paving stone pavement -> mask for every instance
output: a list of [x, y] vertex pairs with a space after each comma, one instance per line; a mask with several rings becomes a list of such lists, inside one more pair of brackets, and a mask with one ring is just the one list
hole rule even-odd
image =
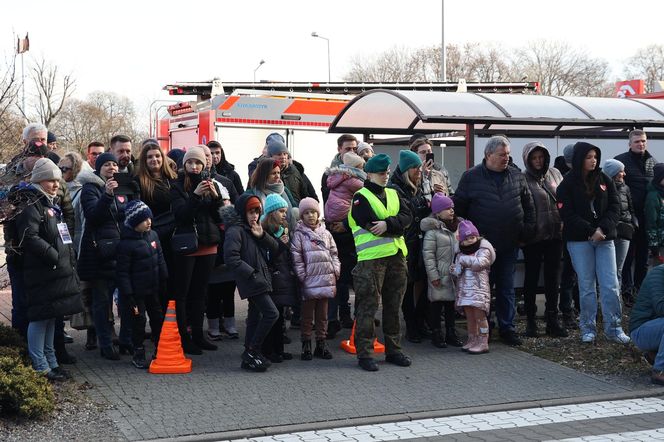
[[[591, 396], [630, 394], [650, 385], [624, 384], [587, 375], [499, 344], [492, 345], [490, 354], [475, 356], [467, 355], [456, 348], [436, 349], [427, 342], [420, 344], [404, 343], [404, 351], [413, 358], [413, 365], [407, 369], [380, 362], [380, 372], [370, 373], [358, 369], [355, 357], [339, 350], [339, 341], [350, 333], [345, 329], [335, 341], [329, 341], [334, 355], [334, 360], [299, 361], [299, 330], [290, 330], [289, 335], [294, 342], [286, 347], [297, 359], [274, 365], [267, 373], [250, 373], [239, 368], [242, 340], [225, 340], [219, 343], [220, 350], [193, 357], [193, 373], [185, 375], [153, 375], [132, 367], [129, 355], [118, 361], [106, 361], [97, 352], [84, 350], [85, 332], [67, 329], [76, 340], [67, 347], [80, 361], [71, 368], [77, 382], [87, 381], [93, 387], [86, 391], [93, 399], [113, 405], [108, 413], [127, 440], [138, 440], [185, 437], [212, 440], [233, 437], [246, 437], [246, 429], [254, 435], [274, 434], [321, 427], [331, 428], [351, 424], [384, 422], [459, 413], [459, 409], [479, 407], [513, 408], [514, 404]], [[239, 326], [246, 315], [246, 302], [237, 299], [236, 303]], [[0, 303], [7, 303], [8, 291], [0, 293]]]
[[[127, 355], [117, 362], [103, 360], [97, 351], [83, 350], [84, 333], [72, 331], [77, 341], [69, 347], [80, 358], [74, 369], [78, 380], [86, 380], [95, 387], [88, 391], [95, 398], [116, 405], [109, 413], [129, 440], [153, 439], [333, 421], [343, 421], [360, 417], [386, 416], [523, 402], [629, 392], [632, 387], [589, 376], [499, 344], [493, 345], [489, 354], [478, 356], [467, 355], [456, 348], [436, 349], [428, 343], [416, 344], [404, 343], [404, 351], [413, 357], [413, 365], [406, 369], [381, 362], [378, 373], [363, 372], [357, 366], [355, 357], [338, 349], [340, 338], [331, 342], [334, 360], [299, 361], [299, 330], [290, 330], [289, 335], [294, 341], [286, 349], [296, 354], [296, 359], [272, 366], [266, 373], [252, 373], [239, 369], [242, 340], [223, 340], [218, 351], [193, 356], [193, 373], [185, 375], [152, 375], [134, 368]], [[238, 300], [238, 318], [244, 318], [245, 303]]]

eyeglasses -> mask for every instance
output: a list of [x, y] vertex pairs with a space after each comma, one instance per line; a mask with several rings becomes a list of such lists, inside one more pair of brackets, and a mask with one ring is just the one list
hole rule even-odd
[[59, 169], [64, 173], [65, 173], [72, 170], [74, 169], [71, 167], [60, 166]]

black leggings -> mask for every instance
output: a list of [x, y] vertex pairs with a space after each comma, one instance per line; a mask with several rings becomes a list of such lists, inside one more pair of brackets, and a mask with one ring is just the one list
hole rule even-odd
[[441, 329], [442, 314], [444, 310], [445, 329], [453, 328], [455, 325], [455, 301], [431, 301], [429, 309], [429, 325], [432, 330], [437, 330]]
[[206, 309], [208, 319], [215, 319], [223, 317], [226, 318], [231, 318], [235, 316], [234, 300], [236, 285], [235, 281], [230, 281], [226, 282], [209, 284], [208, 288], [207, 311]]
[[209, 277], [214, 266], [216, 258], [215, 254], [209, 255], [197, 256], [188, 256], [176, 255], [174, 262], [175, 264], [175, 272], [173, 280], [175, 288], [176, 312], [178, 326], [181, 336], [185, 334], [187, 329], [187, 325], [191, 326], [192, 330], [202, 329]]
[[262, 353], [265, 355], [281, 355], [284, 351], [283, 331], [284, 319], [284, 306], [276, 306], [279, 316], [277, 320], [274, 324], [265, 338], [262, 345]]

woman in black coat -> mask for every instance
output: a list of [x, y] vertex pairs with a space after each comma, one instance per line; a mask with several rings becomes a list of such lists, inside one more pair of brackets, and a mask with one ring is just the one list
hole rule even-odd
[[[173, 255], [171, 251], [170, 241], [175, 225], [175, 219], [171, 207], [171, 180], [177, 178], [177, 174], [167, 165], [166, 158], [159, 145], [148, 140], [143, 146], [140, 153], [136, 178], [140, 191], [140, 199], [150, 208], [153, 215], [152, 224], [152, 230], [158, 235], [167, 266], [172, 272], [173, 266]], [[168, 298], [168, 288], [171, 283], [161, 295], [165, 295], [160, 299], [163, 309], [167, 306]]]
[[[109, 321], [109, 311], [112, 305], [112, 297], [115, 287], [116, 249], [120, 239], [120, 226], [124, 220], [124, 208], [130, 197], [123, 195], [116, 195], [114, 191], [119, 186], [113, 175], [118, 172], [117, 158], [107, 151], [97, 157], [95, 165], [95, 179], [84, 184], [81, 193], [81, 202], [85, 219], [78, 264], [78, 272], [81, 279], [90, 283], [92, 287], [92, 312], [99, 345], [102, 357], [116, 361], [120, 357], [112, 345], [112, 325]], [[127, 321], [122, 321], [120, 337], [127, 337], [127, 342], [122, 342], [121, 352], [130, 351], [129, 331]]]
[[270, 361], [262, 355], [261, 348], [266, 336], [279, 317], [279, 313], [270, 295], [273, 289], [271, 273], [264, 256], [265, 250], [270, 254], [276, 253], [278, 248], [277, 240], [265, 233], [259, 221], [263, 205], [258, 197], [245, 193], [236, 201], [235, 208], [225, 207], [222, 211], [226, 232], [224, 247], [224, 260], [230, 271], [235, 274], [239, 293], [242, 299], [248, 299], [249, 304], [245, 342], [245, 350], [242, 355], [242, 368], [254, 371], [264, 371], [270, 366]]
[[[176, 224], [175, 234], [196, 233], [198, 246], [195, 252], [186, 254], [175, 252], [174, 263], [172, 270], [173, 291], [171, 295], [176, 301], [176, 309], [178, 325], [184, 352], [190, 354], [202, 354], [202, 350], [216, 350], [217, 346], [208, 341], [203, 334], [203, 319], [210, 275], [215, 264], [218, 245], [221, 239], [220, 225], [221, 221], [218, 211], [223, 203], [220, 190], [214, 182], [203, 174], [206, 162], [204, 150], [198, 146], [188, 149], [183, 159], [184, 171], [171, 186], [171, 202]], [[191, 337], [187, 331], [187, 326], [191, 326]]]
[[27, 333], [29, 354], [33, 362], [34, 369], [52, 380], [61, 380], [69, 375], [58, 367], [53, 343], [56, 317], [78, 313], [83, 309], [75, 267], [75, 255], [72, 246], [72, 238], [63, 217], [63, 213], [57, 202], [57, 193], [60, 185], [61, 171], [50, 159], [42, 158], [36, 162], [31, 178], [31, 185], [19, 191], [19, 200], [23, 202], [16, 220], [17, 231], [24, 251], [23, 263], [25, 291], [29, 324]]

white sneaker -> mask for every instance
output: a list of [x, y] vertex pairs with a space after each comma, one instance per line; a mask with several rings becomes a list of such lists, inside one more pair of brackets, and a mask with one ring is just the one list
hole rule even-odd
[[209, 339], [213, 341], [218, 341], [222, 339], [222, 335], [219, 329], [219, 322], [220, 322], [219, 318], [213, 319], [208, 318], [208, 329], [207, 334]]
[[622, 329], [619, 329], [617, 333], [613, 336], [609, 336], [608, 339], [611, 341], [621, 344], [625, 345], [629, 343], [631, 341], [630, 337], [626, 335]]
[[589, 332], [588, 333], [584, 333], [581, 338], [582, 343], [594, 343], [596, 337], [595, 333]]

